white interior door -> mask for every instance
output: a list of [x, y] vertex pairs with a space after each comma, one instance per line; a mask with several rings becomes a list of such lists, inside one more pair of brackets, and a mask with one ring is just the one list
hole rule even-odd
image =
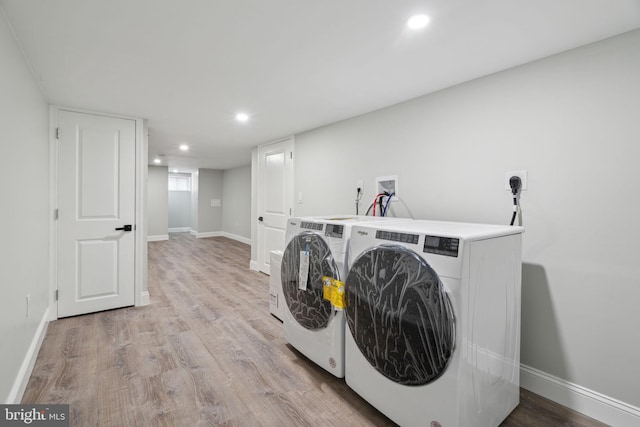
[[58, 114], [58, 287], [58, 318], [127, 306], [134, 304], [135, 246], [135, 168], [136, 122], [131, 120], [60, 110]]
[[275, 250], [284, 250], [284, 236], [288, 218], [293, 214], [293, 137], [282, 141], [258, 147], [259, 164], [258, 173], [258, 220], [257, 243], [258, 247], [257, 256], [258, 267], [260, 271], [270, 274], [270, 251]]

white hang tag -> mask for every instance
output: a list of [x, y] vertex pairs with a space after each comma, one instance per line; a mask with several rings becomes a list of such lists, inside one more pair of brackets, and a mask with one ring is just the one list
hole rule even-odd
[[299, 286], [298, 286], [300, 290], [307, 290], [307, 286], [309, 273], [309, 251], [300, 251], [299, 277]]

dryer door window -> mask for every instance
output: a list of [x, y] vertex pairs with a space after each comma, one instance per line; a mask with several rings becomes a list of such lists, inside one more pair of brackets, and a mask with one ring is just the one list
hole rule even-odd
[[347, 307], [345, 311], [349, 329], [361, 353], [377, 371], [395, 382], [406, 385], [423, 385], [435, 380], [445, 371], [454, 351], [455, 339], [455, 321], [451, 303], [442, 283], [436, 273], [423, 258], [407, 248], [397, 245], [382, 245], [367, 250], [354, 261], [346, 280]]
[[[291, 314], [299, 324], [307, 329], [316, 330], [325, 328], [329, 323], [333, 310], [330, 302], [323, 298], [323, 286], [322, 277], [327, 276], [340, 279], [337, 265], [327, 244], [319, 235], [309, 232], [304, 232], [295, 236], [290, 242], [284, 252], [281, 268], [281, 276], [284, 298]], [[301, 253], [309, 249], [309, 272], [306, 290], [300, 289], [300, 281], [299, 277]]]

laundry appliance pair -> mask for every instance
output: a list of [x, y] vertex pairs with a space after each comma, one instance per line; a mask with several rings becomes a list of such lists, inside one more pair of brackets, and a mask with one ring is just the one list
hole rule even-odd
[[405, 221], [409, 220], [386, 217], [358, 216], [341, 216], [308, 217], [292, 218], [288, 220], [285, 237], [285, 249], [282, 257], [281, 272], [282, 292], [285, 305], [283, 320], [284, 338], [293, 346], [311, 360], [337, 377], [344, 378], [344, 353], [345, 319], [343, 311], [335, 308], [330, 301], [324, 298], [324, 276], [344, 282], [348, 272], [348, 245], [351, 228], [357, 224]]
[[[339, 224], [299, 218], [291, 220], [282, 269], [283, 288], [288, 308], [285, 312], [284, 332], [287, 341], [320, 366], [339, 377], [343, 372], [348, 385], [371, 404], [401, 426], [497, 426], [519, 403], [520, 300], [522, 228], [516, 227], [431, 221], [354, 221], [348, 226], [349, 238], [338, 251], [334, 241], [325, 239], [340, 230]], [[321, 276], [332, 276], [346, 282], [346, 305], [343, 311], [335, 310], [328, 301], [322, 301]], [[310, 262], [305, 292], [298, 287], [305, 252]]]

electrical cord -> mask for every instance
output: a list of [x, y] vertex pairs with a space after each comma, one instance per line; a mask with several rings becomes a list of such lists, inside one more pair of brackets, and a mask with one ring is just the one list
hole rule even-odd
[[517, 216], [518, 210], [518, 194], [521, 188], [521, 181], [520, 177], [516, 176], [512, 176], [509, 181], [513, 197], [513, 213], [511, 219], [510, 226], [514, 225]]
[[517, 214], [518, 207], [517, 203], [517, 199], [514, 195], [513, 200], [513, 204], [514, 204], [513, 208], [513, 212], [512, 217], [510, 222], [510, 226], [513, 226], [515, 222]]
[[357, 193], [355, 201], [356, 211], [356, 215], [359, 215], [359, 206], [362, 196], [362, 189], [358, 187], [357, 189]]

